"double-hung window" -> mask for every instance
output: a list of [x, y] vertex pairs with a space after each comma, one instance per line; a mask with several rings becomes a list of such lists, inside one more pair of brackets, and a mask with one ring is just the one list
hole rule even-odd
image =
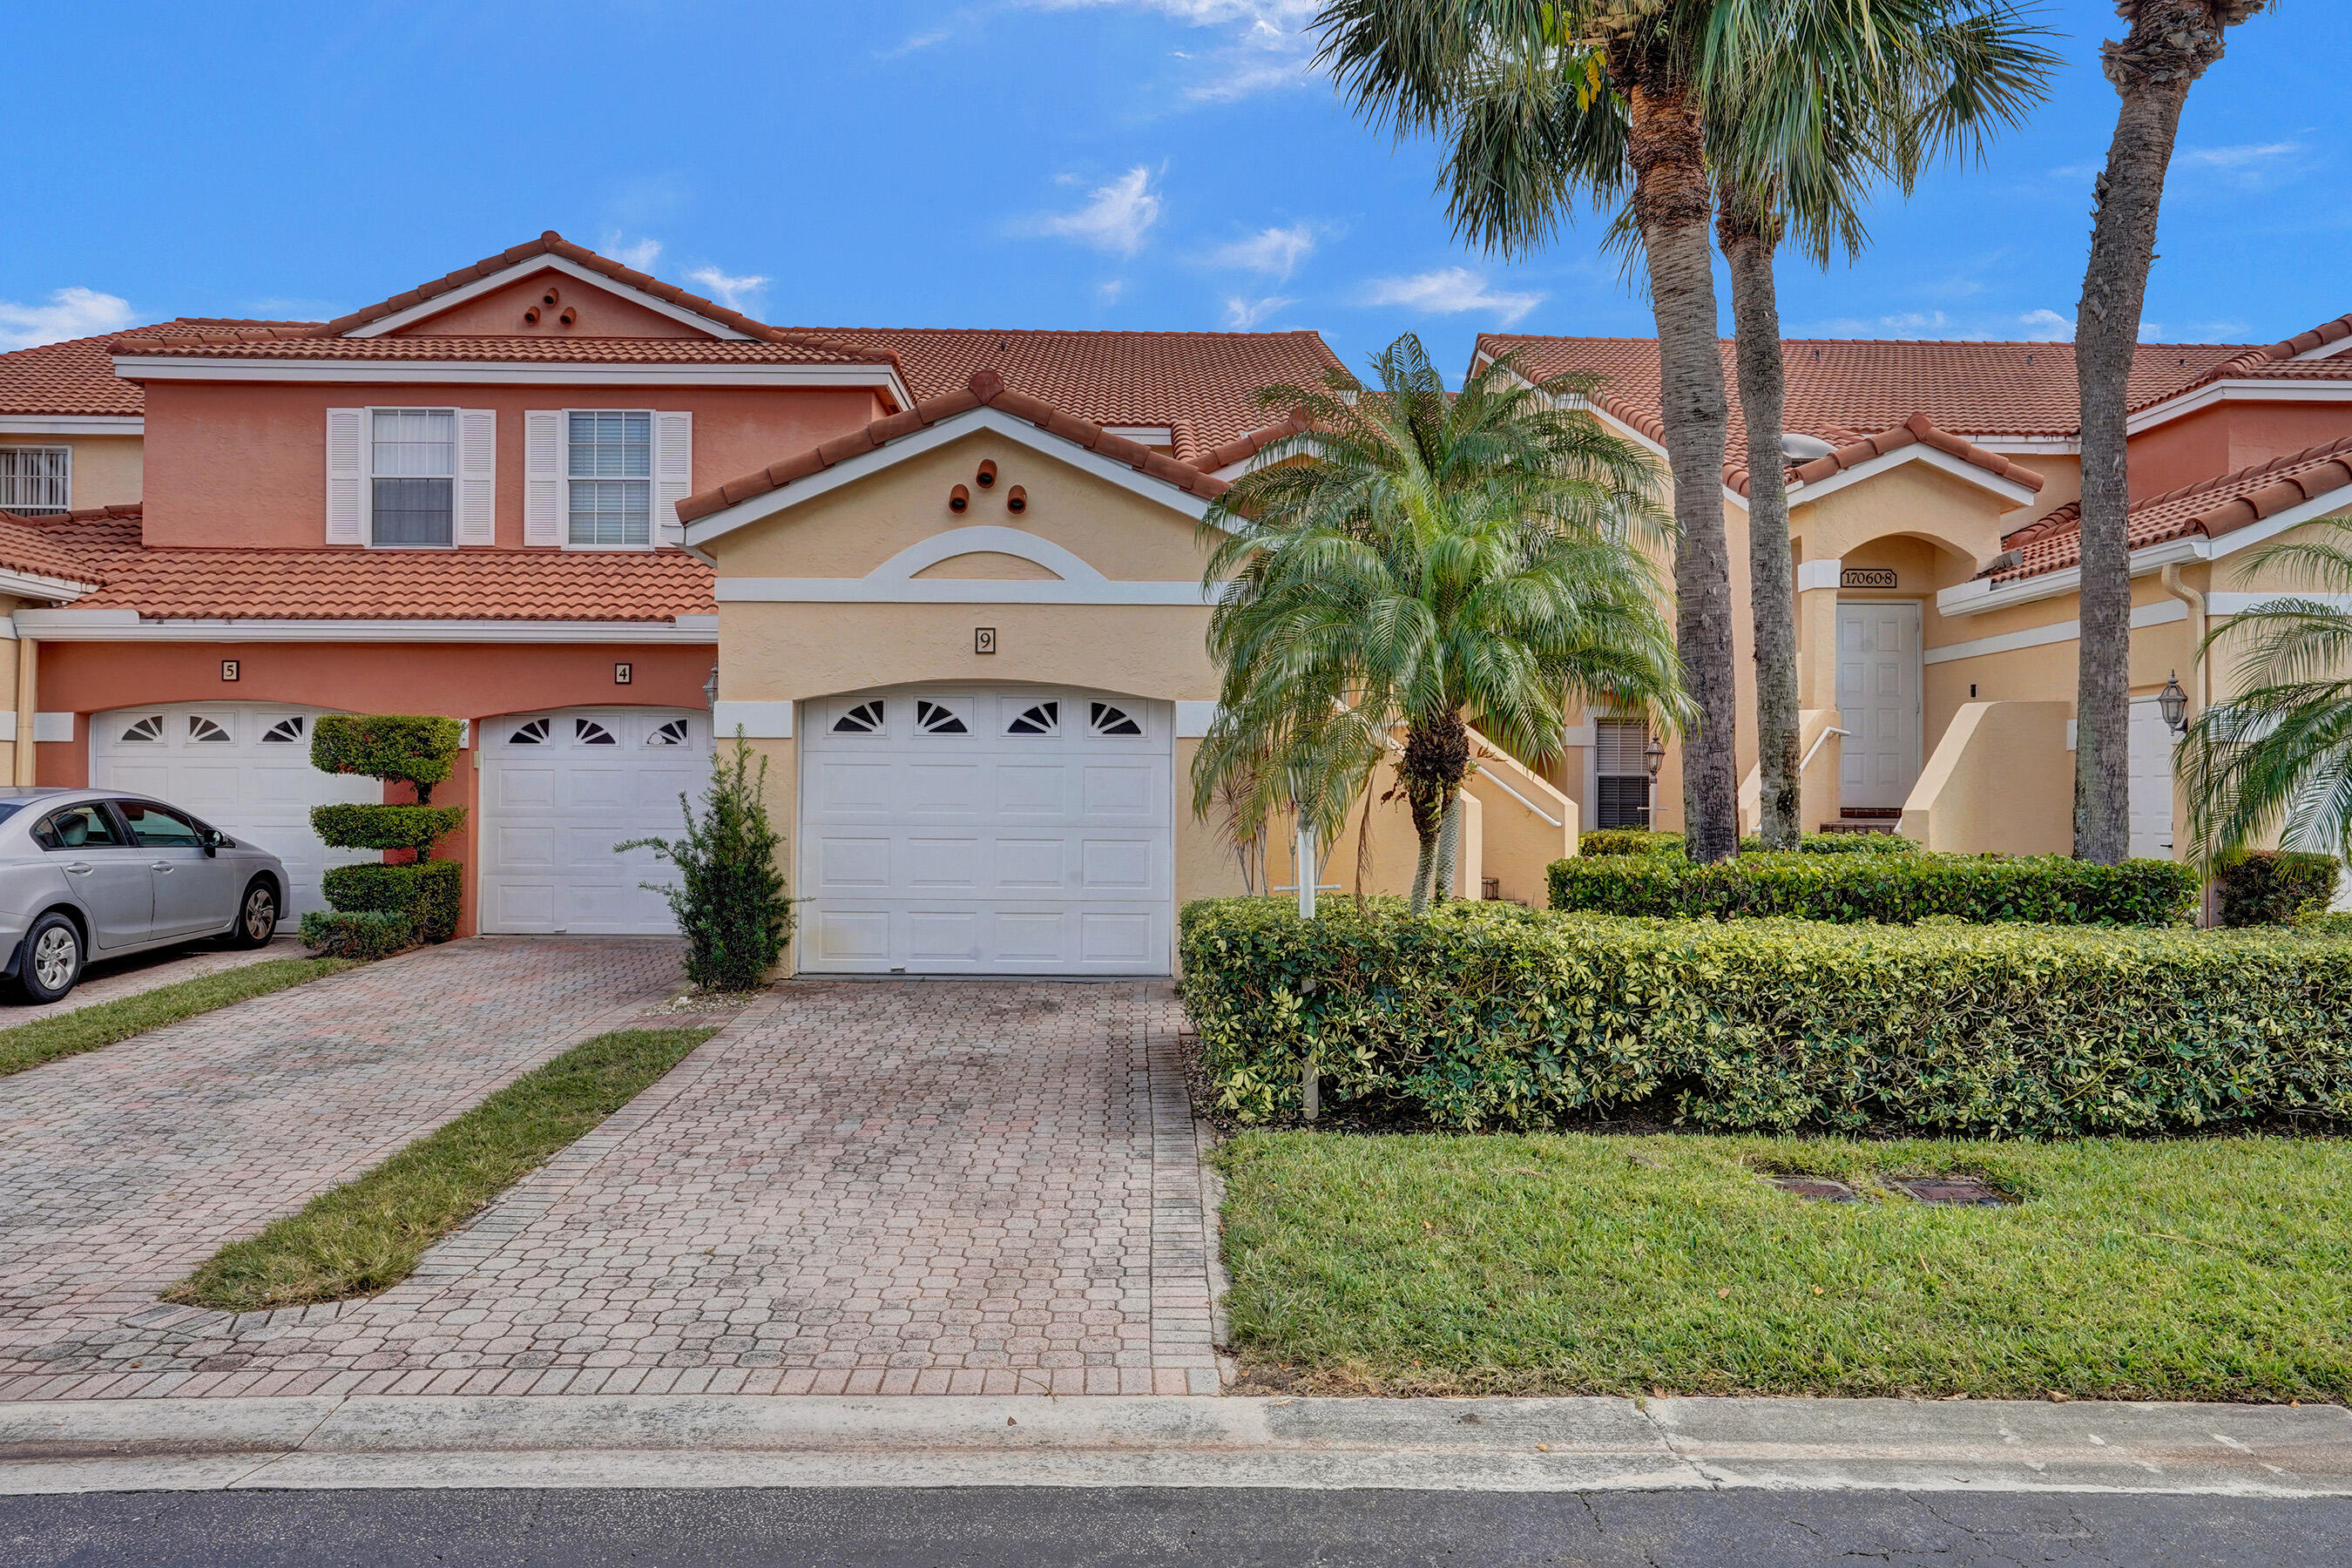
[[372, 410], [369, 447], [370, 542], [377, 546], [453, 546], [457, 465], [457, 410], [449, 409], [378, 408]]
[[1603, 828], [1648, 826], [1650, 819], [1651, 786], [1646, 752], [1650, 737], [1646, 721], [1601, 719], [1595, 721], [1595, 826]]
[[26, 516], [61, 512], [70, 508], [70, 447], [0, 447], [0, 510]]
[[566, 435], [567, 542], [576, 547], [646, 547], [652, 541], [654, 415], [648, 411], [575, 410], [568, 412]]

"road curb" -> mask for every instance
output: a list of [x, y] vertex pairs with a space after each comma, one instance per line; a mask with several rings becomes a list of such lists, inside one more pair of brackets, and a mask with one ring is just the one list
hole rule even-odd
[[2352, 1496], [2352, 1414], [2338, 1406], [1770, 1399], [1352, 1399], [559, 1395], [537, 1397], [372, 1396], [35, 1402], [0, 1406], [0, 1494], [243, 1489], [741, 1487], [1083, 1487], [1457, 1489], [1529, 1491], [1719, 1489], [2131, 1492], [2288, 1498]]

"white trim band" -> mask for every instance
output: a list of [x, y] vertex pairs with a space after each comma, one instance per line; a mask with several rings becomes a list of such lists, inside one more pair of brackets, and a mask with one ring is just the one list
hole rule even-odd
[[143, 436], [143, 416], [0, 416], [0, 437], [28, 436]]
[[658, 386], [798, 386], [887, 388], [899, 406], [906, 406], [909, 396], [896, 370], [881, 364], [817, 364], [584, 363], [519, 361], [466, 361], [236, 359], [182, 356], [117, 355], [113, 362], [115, 373], [125, 380], [357, 384], [508, 384], [637, 387]]
[[1194, 581], [926, 579], [720, 577], [714, 595], [720, 603], [785, 603], [1122, 605], [1202, 608], [1215, 605], [1219, 593]]
[[[37, 743], [63, 743], [74, 741], [76, 715], [72, 712], [36, 712], [34, 739]], [[0, 742], [15, 742], [18, 734], [17, 714], [12, 710], [0, 711]]]
[[542, 271], [552, 270], [722, 340], [749, 341], [751, 335], [706, 315], [671, 302], [551, 251], [542, 251], [483, 277], [383, 316], [342, 335], [354, 340], [373, 339], [394, 331], [402, 327], [445, 312], [451, 308]]
[[1179, 700], [1174, 702], [1174, 737], [1180, 739], [1198, 739], [1207, 736], [1217, 719], [1221, 706], [1218, 702], [1186, 700]]
[[14, 624], [17, 636], [43, 640], [88, 642], [463, 643], [714, 645], [719, 638], [714, 616], [688, 616], [663, 622], [573, 622], [511, 620], [144, 619], [134, 610], [24, 609], [15, 612]]
[[1017, 528], [996, 525], [974, 525], [947, 531], [911, 544], [866, 574], [865, 582], [908, 582], [930, 567], [961, 555], [984, 552], [1007, 555], [1030, 562], [1067, 581], [1099, 583], [1108, 581], [1097, 568], [1064, 546]]
[[1801, 562], [1797, 565], [1795, 585], [1799, 593], [1824, 589], [1835, 590], [1842, 587], [1842, 558], [1827, 558]]
[[[2079, 637], [2079, 620], [2068, 620], [1924, 650], [1922, 665], [1930, 666], [1957, 660], [2076, 640]], [[2179, 600], [2168, 600], [2135, 607], [2129, 616], [2130, 628], [2136, 630], [2186, 620], [2188, 606]]]

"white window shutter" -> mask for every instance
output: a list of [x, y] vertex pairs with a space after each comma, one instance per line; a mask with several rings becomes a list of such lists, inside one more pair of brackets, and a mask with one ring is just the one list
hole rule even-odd
[[331, 545], [361, 545], [365, 543], [366, 494], [366, 409], [355, 408], [331, 408], [326, 411], [326, 477], [325, 542]]
[[564, 543], [562, 462], [564, 416], [562, 410], [530, 410], [525, 412], [525, 544], [535, 546]]
[[457, 415], [457, 437], [455, 542], [460, 545], [488, 545], [495, 544], [496, 411], [461, 408]]
[[682, 543], [683, 531], [675, 506], [692, 493], [692, 414], [687, 411], [660, 411], [655, 415], [656, 433], [654, 515], [656, 524], [656, 543]]

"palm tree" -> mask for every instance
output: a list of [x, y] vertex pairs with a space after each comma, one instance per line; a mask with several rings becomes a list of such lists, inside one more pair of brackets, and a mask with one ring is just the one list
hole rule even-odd
[[1773, 258], [1784, 234], [1800, 239], [1815, 264], [1826, 265], [1835, 250], [1855, 256], [1865, 240], [1856, 199], [1883, 178], [1907, 195], [1921, 168], [1937, 155], [1979, 153], [1990, 129], [2017, 123], [2040, 99], [2057, 58], [2034, 41], [2041, 34], [2006, 0], [1720, 0], [1708, 19], [1700, 71], [1717, 195], [1717, 237], [1731, 279], [1738, 387], [1744, 423], [1762, 839], [1768, 848], [1794, 848], [1801, 835], [1801, 719], [1789, 508], [1781, 452], [1785, 385]]
[[1334, 835], [1398, 728], [1405, 733], [1397, 773], [1421, 844], [1412, 898], [1416, 913], [1451, 884], [1461, 789], [1475, 766], [1471, 724], [1533, 763], [1559, 753], [1569, 697], [1641, 707], [1670, 725], [1688, 716], [1658, 599], [1663, 585], [1643, 545], [1656, 543], [1664, 525], [1650, 498], [1656, 476], [1644, 451], [1559, 401], [1592, 394], [1589, 379], [1535, 383], [1511, 355], [1478, 370], [1451, 396], [1416, 337], [1407, 333], [1373, 358], [1374, 386], [1332, 370], [1317, 387], [1273, 386], [1261, 395], [1267, 405], [1301, 415], [1309, 431], [1271, 450], [1275, 463], [1243, 477], [1213, 505], [1202, 526], [1213, 544], [1203, 584], [1220, 593], [1209, 643], [1223, 669], [1220, 714], [1194, 762], [1195, 810], [1205, 813], [1235, 776], [1255, 776], [1260, 807], [1277, 814], [1295, 797], [1318, 829]]
[[[2190, 721], [2175, 763], [2189, 800], [2192, 855], [2210, 870], [2274, 837], [2286, 847], [2340, 855], [2352, 840], [2352, 613], [2315, 597], [2276, 600], [2234, 617], [2208, 635], [2200, 659], [2226, 641], [2244, 644], [2235, 673], [2243, 689], [2227, 702], [2210, 707]], [[2352, 593], [2352, 527], [2337, 522], [2330, 538], [2287, 541], [2256, 550], [2240, 571], [2250, 576], [2275, 567], [2305, 574], [2314, 586], [2335, 596]]]
[[[1799, 721], [1792, 574], [1780, 440], [1784, 391], [1771, 259], [1784, 232], [1802, 239], [1818, 261], [1862, 244], [1857, 196], [1880, 176], [1908, 185], [1928, 158], [1970, 145], [1979, 128], [2021, 116], [2053, 62], [2007, 0], [1648, 0], [1595, 11], [1641, 12], [1648, 27], [1680, 30], [1666, 57], [1683, 63], [1717, 195], [1716, 227], [1731, 271], [1739, 384], [1748, 437], [1751, 584], [1765, 836], [1769, 844], [1792, 845], [1798, 833]], [[1400, 128], [1436, 129], [1454, 140], [1447, 182], [1457, 230], [1507, 253], [1543, 245], [1581, 198], [1611, 205], [1632, 185], [1635, 208], [1619, 217], [1611, 240], [1649, 246], [1652, 227], [1640, 215], [1643, 172], [1633, 157], [1638, 94], [1619, 88], [1607, 55], [1570, 29], [1533, 27], [1491, 6], [1486, 33], [1465, 52], [1447, 56], [1454, 76], [1396, 114]], [[1705, 512], [1720, 536], [1713, 467], [1695, 489], [1676, 464], [1676, 513], [1686, 532]], [[1357, 95], [1389, 79], [1369, 66], [1371, 28], [1401, 20], [1391, 7], [1388, 16], [1354, 20]], [[1671, 327], [1698, 339], [1721, 386], [1711, 292], [1706, 312], [1681, 311]], [[1685, 661], [1720, 659], [1727, 682], [1729, 626], [1716, 624], [1717, 647], [1693, 647], [1694, 616], [1684, 616]], [[1710, 825], [1700, 848], [1686, 754], [1685, 811], [1694, 817], [1694, 855], [1729, 853], [1724, 828]], [[1676, 363], [1651, 253], [1664, 370]], [[1426, 59], [1438, 42], [1402, 40], [1391, 50], [1402, 61]], [[1662, 381], [1670, 452], [1684, 407]], [[1678, 592], [1704, 563], [1678, 563]], [[1334, 5], [1326, 18], [1375, 7]], [[1729, 758], [1730, 723], [1716, 724]], [[1391, 77], [1419, 79], [1393, 63]], [[1698, 363], [1696, 340], [1682, 363]], [[1723, 454], [1718, 428], [1710, 462]]]
[[2095, 188], [2095, 226], [2076, 323], [2075, 350], [2081, 411], [2080, 581], [2074, 853], [2080, 858], [2114, 865], [2128, 854], [2129, 558], [2126, 437], [2127, 383], [2138, 336], [2165, 180], [2187, 94], [2195, 82], [2223, 54], [2227, 29], [2270, 7], [2270, 0], [2118, 0], [2116, 11], [2129, 25], [2125, 39], [2103, 44], [2103, 66], [2121, 101], [2109, 154]]
[[[1713, 208], [1696, 74], [1699, 50], [1696, 26], [1714, 0], [1333, 0], [1318, 16], [1325, 61], [1360, 111], [1402, 136], [1422, 132], [1451, 135], [1462, 112], [1465, 80], [1492, 69], [1542, 85], [1545, 105], [1563, 80], [1589, 101], [1611, 95], [1622, 105], [1622, 117], [1564, 123], [1547, 117], [1528, 133], [1534, 143], [1551, 134], [1550, 157], [1517, 166], [1526, 181], [1548, 184], [1559, 205], [1579, 189], [1612, 197], [1629, 186], [1659, 335], [1664, 440], [1675, 490], [1676, 643], [1696, 726], [1683, 746], [1683, 789], [1687, 852], [1705, 861], [1736, 854], [1738, 836], [1732, 612], [1721, 488], [1728, 417], [1708, 232]], [[1517, 99], [1496, 104], [1496, 126], [1507, 124]]]

